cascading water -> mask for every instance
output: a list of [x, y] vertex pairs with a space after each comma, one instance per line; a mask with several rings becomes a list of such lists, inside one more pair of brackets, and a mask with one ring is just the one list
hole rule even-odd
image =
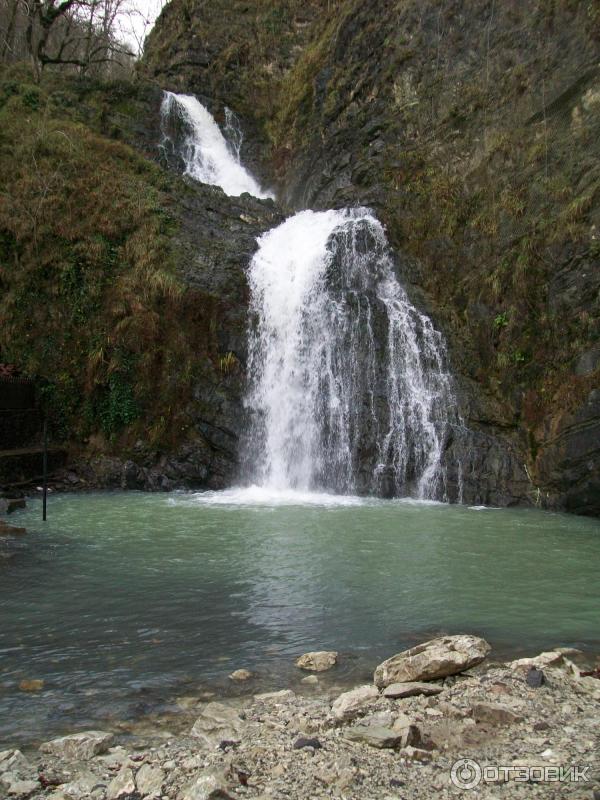
[[[240, 162], [240, 151], [242, 140], [242, 135], [238, 120], [230, 109], [226, 109], [226, 129], [232, 133], [229, 144], [212, 115], [194, 96], [164, 92], [161, 108], [161, 115], [163, 138], [162, 146], [165, 150], [168, 145], [180, 155], [184, 164], [184, 173], [201, 182], [220, 186], [229, 196], [237, 196], [245, 192], [259, 198], [273, 198], [271, 193], [263, 191], [256, 181]], [[174, 141], [175, 137], [181, 141]]]
[[449, 426], [456, 420], [443, 340], [427, 316], [416, 310], [396, 278], [383, 227], [368, 208], [300, 212], [261, 237], [249, 270], [252, 321], [249, 336], [249, 387], [247, 399], [251, 422], [246, 453], [251, 482], [274, 489], [324, 490], [348, 493], [359, 491], [390, 495], [412, 494], [422, 498], [442, 498], [446, 495], [442, 453]]
[[[262, 236], [248, 273], [251, 292], [247, 398], [250, 423], [243, 456], [247, 481], [265, 489], [394, 495], [413, 495], [421, 498], [446, 499], [445, 451], [451, 428], [458, 423], [443, 339], [426, 315], [417, 311], [398, 282], [383, 227], [368, 208], [316, 212], [302, 211]], [[240, 151], [243, 139], [239, 119], [226, 107], [224, 136], [211, 114], [195, 97], [165, 92], [161, 110], [164, 150], [181, 158], [185, 174], [201, 182], [220, 185], [229, 196], [248, 192], [259, 198], [268, 197], [240, 162]]]

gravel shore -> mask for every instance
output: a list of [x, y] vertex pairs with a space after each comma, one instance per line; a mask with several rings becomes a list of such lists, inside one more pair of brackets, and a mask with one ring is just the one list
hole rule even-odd
[[302, 693], [289, 690], [253, 695], [251, 675], [238, 673], [249, 693], [221, 701], [190, 697], [178, 700], [184, 716], [183, 731], [173, 732], [160, 720], [147, 720], [134, 737], [125, 738], [122, 731], [88, 731], [45, 742], [38, 752], [6, 751], [0, 754], [0, 796], [14, 799], [75, 800], [202, 800], [230, 798], [305, 800], [334, 797], [349, 800], [425, 799], [467, 797], [501, 800], [522, 797], [592, 799], [600, 797], [600, 682], [595, 676], [582, 676], [577, 651], [557, 650], [502, 665], [488, 658], [471, 669], [442, 678], [377, 686], [370, 684], [344, 692], [330, 686], [324, 690], [320, 670], [313, 669], [302, 684]]

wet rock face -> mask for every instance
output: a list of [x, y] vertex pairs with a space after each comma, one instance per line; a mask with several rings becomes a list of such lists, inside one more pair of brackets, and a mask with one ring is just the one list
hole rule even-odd
[[[265, 181], [277, 183], [282, 202], [293, 208], [371, 205], [385, 224], [392, 247], [412, 258], [409, 278], [438, 327], [445, 331], [470, 439], [447, 441], [448, 454], [463, 464], [463, 499], [470, 503], [534, 503], [589, 514], [600, 514], [599, 408], [595, 393], [600, 385], [598, 233], [600, 222], [598, 182], [600, 77], [597, 14], [584, 4], [526, 2], [491, 6], [486, 0], [453, 1], [343, 0], [332, 9], [324, 2], [276, 4], [194, 3], [173, 0], [158, 22], [147, 46], [147, 70], [166, 87], [197, 92], [217, 115], [227, 103], [241, 116], [246, 137], [244, 158]], [[449, 474], [453, 494], [460, 479]]]
[[245, 377], [248, 295], [246, 268], [256, 247], [257, 236], [282, 221], [281, 213], [270, 199], [262, 201], [245, 194], [241, 197], [229, 197], [219, 188], [185, 180], [172, 200], [178, 224], [173, 243], [185, 289], [182, 301], [181, 333], [196, 344], [198, 355], [198, 375], [185, 411], [190, 425], [178, 443], [169, 451], [157, 452], [140, 439], [126, 458], [115, 456], [98, 456], [72, 461], [67, 470], [57, 473], [56, 482], [59, 487], [76, 489], [88, 486], [165, 491], [180, 487], [221, 489], [231, 484], [237, 474], [239, 438], [244, 425], [243, 400]]

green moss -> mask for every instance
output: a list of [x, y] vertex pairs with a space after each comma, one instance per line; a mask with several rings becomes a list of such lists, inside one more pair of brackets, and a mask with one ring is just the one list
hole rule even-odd
[[[33, 89], [14, 69], [0, 76], [0, 172], [4, 177], [0, 208], [0, 290], [4, 298], [0, 310], [0, 354], [43, 383], [42, 398], [57, 433], [80, 440], [100, 430], [111, 438], [122, 435], [134, 437], [137, 426], [151, 425], [153, 419], [162, 417], [176, 395], [180, 408], [189, 392], [190, 345], [177, 332], [183, 290], [171, 244], [179, 222], [169, 213], [174, 184], [159, 168], [124, 144], [106, 139], [80, 120], [95, 117], [99, 97], [105, 103], [116, 87], [95, 85], [84, 90], [78, 82], [51, 76], [49, 82]], [[115, 93], [127, 103], [136, 90], [124, 86]], [[161, 362], [167, 357], [174, 366], [169, 377], [161, 373]], [[82, 95], [95, 98], [90, 105], [81, 102]]]

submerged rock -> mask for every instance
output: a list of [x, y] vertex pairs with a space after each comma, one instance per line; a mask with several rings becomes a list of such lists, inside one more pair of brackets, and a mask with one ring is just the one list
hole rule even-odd
[[337, 662], [339, 654], [335, 651], [312, 651], [300, 656], [295, 663], [297, 667], [304, 670], [316, 672], [325, 671], [332, 668]]
[[243, 682], [248, 680], [253, 677], [253, 673], [246, 669], [242, 668], [234, 671], [227, 676], [232, 680], [239, 682]]
[[491, 649], [490, 645], [482, 638], [468, 635], [457, 635], [437, 638], [402, 652], [388, 659], [378, 666], [374, 674], [374, 683], [381, 688], [397, 683], [431, 680], [441, 678], [461, 672], [482, 662]]
[[22, 535], [26, 533], [26, 528], [10, 525], [4, 521], [0, 519], [0, 536], [9, 535]]
[[296, 696], [292, 690], [284, 689], [278, 691], [259, 694], [254, 697], [255, 701], [265, 703], [287, 703], [293, 701]]
[[0, 498], [0, 513], [5, 513], [10, 514], [17, 510], [26, 508], [26, 502], [24, 498], [12, 498], [8, 499], [4, 498]]
[[23, 679], [19, 684], [19, 689], [22, 691], [31, 692], [40, 691], [44, 686], [44, 680], [40, 679]]
[[113, 742], [113, 734], [101, 731], [86, 731], [54, 739], [40, 745], [40, 752], [51, 754], [69, 760], [88, 760], [97, 755], [106, 752]]

